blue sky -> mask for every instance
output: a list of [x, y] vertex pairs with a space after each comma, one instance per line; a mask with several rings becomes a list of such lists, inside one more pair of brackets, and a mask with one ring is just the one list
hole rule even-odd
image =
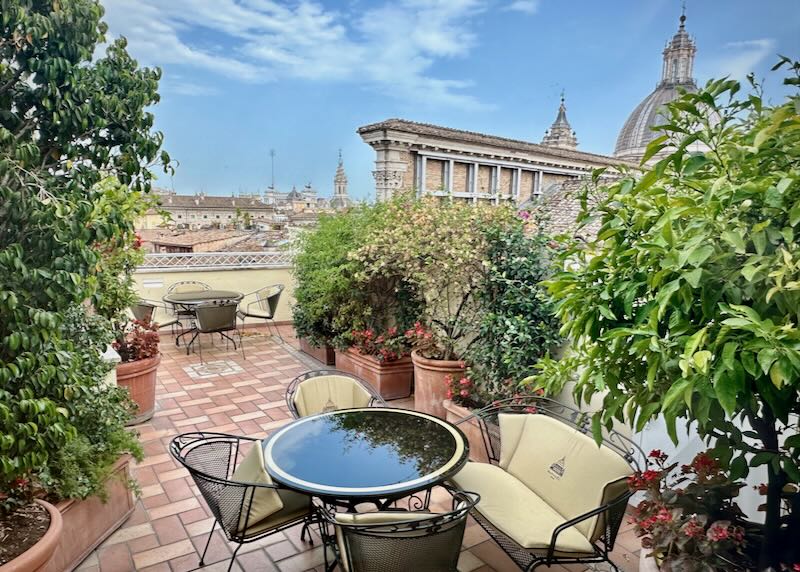
[[[375, 196], [372, 175], [374, 152], [354, 133], [360, 125], [396, 117], [538, 142], [555, 117], [562, 88], [566, 91], [568, 114], [582, 150], [611, 154], [618, 132], [631, 110], [654, 88], [660, 76], [662, 48], [677, 29], [680, 4], [677, 0], [574, 1], [538, 0], [344, 0], [340, 1], [276, 0], [103, 0], [111, 36], [126, 35], [131, 53], [143, 64], [162, 67], [161, 102], [155, 109], [157, 128], [165, 133], [165, 147], [179, 164], [174, 178], [162, 174], [158, 184], [185, 194], [201, 190], [213, 194], [262, 191], [270, 182], [269, 149], [275, 149], [275, 181], [279, 190], [311, 183], [324, 195], [331, 195], [338, 149], [342, 148], [351, 195], [360, 198]], [[688, 0], [687, 28], [699, 45], [694, 74], [699, 81], [728, 74], [741, 79], [749, 70], [766, 79], [765, 94], [778, 100], [785, 92], [777, 76], [768, 72], [778, 53], [800, 59], [800, 2], [796, 0]]]

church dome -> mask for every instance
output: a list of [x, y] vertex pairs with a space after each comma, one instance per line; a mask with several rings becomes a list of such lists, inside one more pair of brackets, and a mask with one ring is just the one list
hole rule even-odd
[[662, 78], [655, 90], [648, 95], [634, 110], [626, 121], [617, 139], [614, 155], [625, 160], [638, 161], [644, 155], [647, 145], [662, 134], [652, 128], [666, 123], [665, 104], [678, 98], [682, 91], [695, 92], [697, 88], [692, 75], [693, 63], [696, 50], [695, 44], [686, 31], [685, 26], [686, 17], [682, 13], [678, 31], [664, 49], [663, 56]]

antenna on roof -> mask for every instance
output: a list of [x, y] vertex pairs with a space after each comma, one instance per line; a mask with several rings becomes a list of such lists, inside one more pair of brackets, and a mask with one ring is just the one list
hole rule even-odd
[[271, 187], [274, 191], [275, 187], [274, 168], [275, 149], [271, 149], [270, 148], [270, 152], [269, 152], [271, 160]]

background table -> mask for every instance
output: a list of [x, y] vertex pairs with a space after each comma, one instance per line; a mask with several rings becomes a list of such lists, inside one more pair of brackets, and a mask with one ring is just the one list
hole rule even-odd
[[[217, 300], [232, 300], [238, 302], [245, 296], [241, 292], [222, 290], [202, 290], [204, 291], [180, 292], [175, 292], [164, 295], [162, 299], [165, 303], [182, 307], [185, 311], [190, 313], [194, 311], [195, 306], [205, 303]], [[193, 321], [190, 328], [177, 336], [175, 340], [176, 346], [179, 346], [180, 338], [190, 334], [195, 333], [197, 329]], [[187, 354], [192, 343], [191, 341], [187, 346]]]
[[275, 481], [289, 488], [331, 501], [342, 501], [351, 508], [361, 502], [374, 502], [381, 510], [395, 500], [432, 487], [461, 469], [468, 459], [469, 450], [466, 438], [458, 428], [439, 418], [412, 410], [381, 408], [363, 408], [336, 411], [300, 419], [284, 427], [263, 442], [265, 469]]

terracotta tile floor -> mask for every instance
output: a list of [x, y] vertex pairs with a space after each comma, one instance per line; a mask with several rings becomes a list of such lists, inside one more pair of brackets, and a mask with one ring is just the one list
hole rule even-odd
[[[203, 365], [195, 352], [187, 356], [182, 348], [176, 348], [170, 335], [164, 335], [162, 345], [163, 358], [158, 373], [156, 416], [138, 427], [146, 458], [133, 469], [142, 491], [135, 511], [126, 523], [85, 560], [78, 569], [84, 572], [164, 571], [181, 572], [197, 569], [199, 558], [213, 521], [202, 498], [185, 470], [174, 462], [166, 449], [175, 434], [197, 430], [207, 430], [262, 437], [291, 420], [284, 403], [284, 388], [298, 374], [322, 365], [298, 351], [291, 327], [282, 327], [285, 344], [257, 329], [245, 336], [246, 359], [236, 352], [208, 336], [203, 336]], [[312, 570], [321, 572], [323, 557], [318, 536], [313, 547], [301, 540], [299, 526], [243, 547], [239, 552], [234, 570], [242, 572], [259, 571], [299, 572]], [[465, 534], [459, 568], [460, 572], [518, 572], [517, 568], [471, 518]], [[624, 524], [615, 551], [615, 562], [624, 572], [638, 570], [639, 545], [629, 525]], [[232, 546], [216, 531], [202, 570], [209, 572], [226, 571]], [[554, 566], [551, 570], [585, 570], [583, 566]], [[392, 405], [411, 407], [413, 400], [402, 400]]]

